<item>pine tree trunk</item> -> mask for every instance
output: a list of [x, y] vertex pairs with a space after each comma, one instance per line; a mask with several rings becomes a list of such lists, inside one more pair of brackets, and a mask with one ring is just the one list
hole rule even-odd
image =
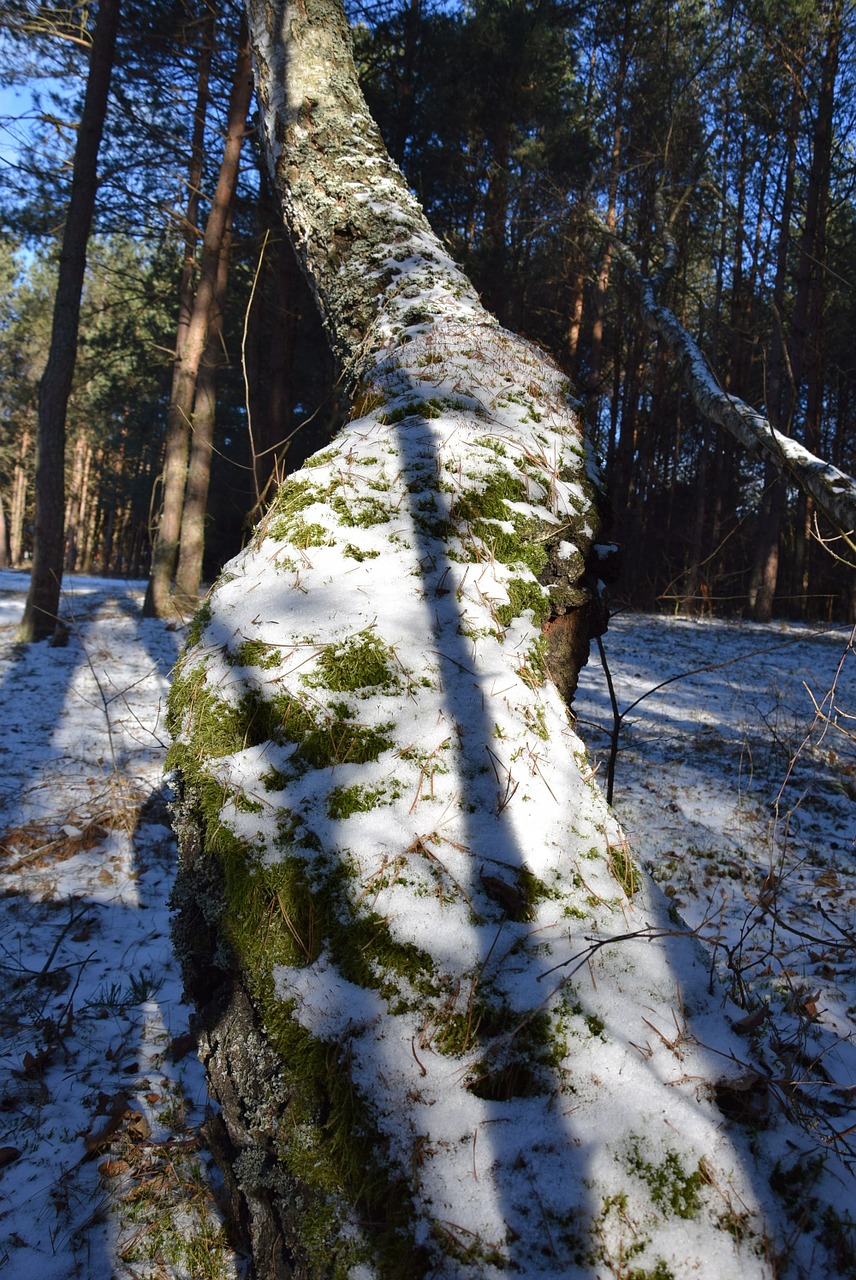
[[190, 455], [181, 524], [179, 558], [176, 579], [175, 604], [180, 612], [186, 614], [196, 609], [202, 574], [206, 510], [210, 479], [216, 412], [217, 370], [223, 359], [223, 308], [225, 300], [231, 244], [231, 233], [228, 224], [220, 248], [215, 294], [208, 326], [208, 335], [197, 378]]
[[72, 471], [71, 491], [67, 506], [65, 567], [67, 571], [73, 572], [77, 562], [79, 536], [83, 515], [85, 463], [88, 447], [82, 435], [78, 437], [75, 443]]
[[9, 562], [8, 545], [7, 523], [5, 510], [1, 494], [0, 496], [0, 568], [6, 568]]
[[65, 467], [65, 428], [68, 403], [76, 359], [81, 297], [86, 263], [86, 251], [94, 212], [97, 187], [97, 158], [106, 115], [121, 0], [100, 0], [93, 36], [83, 111], [78, 129], [73, 166], [71, 194], [65, 220], [48, 360], [39, 387], [35, 525], [31, 584], [18, 634], [21, 641], [39, 640], [53, 631], [58, 611], [64, 559]]
[[[587, 388], [589, 399], [587, 418], [590, 429], [594, 429], [598, 421], [604, 363], [604, 324], [612, 261], [612, 242], [608, 239], [604, 246], [596, 278], [592, 308], [591, 346]], [[624, 126], [624, 98], [632, 17], [632, 5], [627, 2], [614, 92], [615, 104], [605, 226], [610, 233], [616, 228], [618, 190], [620, 177]]]
[[238, 53], [228, 112], [226, 137], [217, 185], [207, 220], [203, 241], [199, 280], [180, 356], [176, 361], [173, 392], [167, 414], [166, 453], [164, 468], [162, 510], [154, 542], [151, 573], [143, 611], [146, 616], [167, 616], [172, 610], [170, 595], [178, 555], [182, 512], [186, 487], [190, 429], [198, 373], [207, 338], [207, 331], [215, 295], [220, 251], [238, 179], [240, 153], [247, 126], [247, 118], [252, 92], [252, 73], [245, 18], [242, 18], [238, 41]]
[[[294, 359], [300, 313], [296, 298], [298, 287], [302, 283], [291, 245], [286, 236], [281, 236], [276, 262], [275, 290], [271, 302], [271, 350], [268, 370], [269, 382], [268, 411], [266, 417], [266, 433], [262, 436], [266, 456], [255, 458], [257, 488], [259, 493], [265, 492], [272, 473], [280, 467], [287, 448], [286, 442], [291, 429], [294, 404]], [[276, 478], [284, 478], [280, 472]]]
[[765, 495], [761, 508], [758, 531], [756, 535], [756, 549], [748, 595], [750, 617], [755, 621], [767, 622], [772, 620], [778, 576], [780, 531], [786, 507], [786, 491], [784, 481], [772, 465], [768, 462], [765, 466]]
[[[181, 501], [189, 444], [190, 423], [178, 409], [182, 367], [193, 308], [197, 242], [200, 236], [198, 225], [202, 175], [205, 155], [204, 143], [211, 68], [219, 5], [209, 2], [201, 37], [188, 176], [188, 194], [185, 216], [184, 256], [179, 284], [175, 353], [166, 425], [164, 468], [160, 478], [162, 483], [162, 505], [153, 550], [157, 549], [168, 497], [170, 508]], [[143, 607], [143, 616], [159, 616], [166, 613], [174, 563], [161, 542], [157, 576], [153, 564]], [[167, 517], [163, 537], [170, 535], [172, 512]]]
[[12, 567], [20, 567], [23, 561], [24, 539], [24, 528], [27, 493], [27, 481], [31, 443], [31, 437], [29, 429], [25, 427], [22, 434], [19, 457], [16, 461], [13, 480], [13, 489], [10, 518], [10, 552]]

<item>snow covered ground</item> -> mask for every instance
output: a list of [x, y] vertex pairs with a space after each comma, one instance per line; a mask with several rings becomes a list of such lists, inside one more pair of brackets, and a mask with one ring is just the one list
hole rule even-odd
[[[206, 1095], [169, 942], [168, 897], [176, 855], [162, 796], [163, 705], [181, 634], [139, 616], [143, 584], [76, 578], [66, 582], [67, 645], [14, 645], [28, 579], [5, 571], [0, 576], [0, 970], [5, 996], [0, 1016], [0, 1274], [16, 1280], [147, 1276], [231, 1278], [241, 1267], [224, 1234], [201, 1143]], [[778, 1097], [802, 1122], [805, 1161], [833, 1147], [850, 1167], [856, 1147], [856, 1050], [851, 1039], [856, 996], [856, 655], [850, 631], [624, 615], [613, 620], [605, 645], [620, 711], [643, 698], [621, 721], [614, 801], [634, 850], [674, 902], [677, 922], [698, 930], [709, 946], [712, 966], [743, 1010], [747, 1049], [763, 1026], [767, 1071]], [[612, 711], [604, 674], [596, 658], [583, 674], [578, 702], [579, 729], [606, 774]], [[842, 1276], [854, 1274], [856, 1184], [840, 1173], [836, 1237]], [[744, 1095], [729, 1102], [743, 1120], [767, 1104], [748, 1076]], [[802, 1209], [811, 1214], [812, 1194], [801, 1187]]]
[[207, 1094], [169, 941], [168, 900], [176, 853], [162, 790], [164, 702], [181, 635], [139, 615], [144, 584], [75, 578], [66, 581], [62, 609], [70, 630], [65, 647], [15, 645], [14, 636], [29, 582], [25, 574], [0, 572], [0, 980], [5, 995], [0, 1012], [0, 1274], [14, 1280], [153, 1276], [230, 1278], [237, 1272], [199, 1147]]
[[[613, 803], [635, 853], [672, 900], [682, 919], [704, 939], [723, 987], [744, 1008], [749, 1032], [768, 1018], [778, 1059], [767, 1064], [809, 1130], [852, 1160], [856, 1147], [856, 1045], [852, 1042], [856, 1009], [856, 652], [853, 628], [686, 619], [629, 613], [615, 617], [603, 642], [620, 720]], [[599, 775], [605, 786], [614, 716], [604, 669], [594, 649], [577, 697], [578, 730], [599, 764]], [[843, 1198], [854, 1218], [856, 1185]]]

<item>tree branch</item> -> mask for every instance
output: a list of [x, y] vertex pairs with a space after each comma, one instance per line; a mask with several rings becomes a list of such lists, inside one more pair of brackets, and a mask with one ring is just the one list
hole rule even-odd
[[617, 256], [636, 290], [643, 322], [649, 333], [661, 339], [675, 360], [685, 386], [700, 412], [735, 437], [752, 455], [769, 457], [780, 472], [787, 472], [799, 487], [810, 496], [847, 540], [856, 529], [856, 480], [812, 453], [797, 441], [775, 429], [769, 419], [742, 400], [723, 391], [717, 382], [697, 342], [680, 323], [672, 311], [658, 302], [656, 293], [673, 268], [674, 241], [667, 237], [667, 265], [656, 278], [645, 277], [634, 253], [597, 215], [592, 215], [599, 231], [610, 238]]

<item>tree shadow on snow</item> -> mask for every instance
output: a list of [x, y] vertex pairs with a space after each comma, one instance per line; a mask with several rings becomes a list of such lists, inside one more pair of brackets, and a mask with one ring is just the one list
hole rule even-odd
[[[105, 612], [138, 620], [139, 607], [122, 592], [117, 599], [99, 585], [91, 600], [73, 599], [65, 614], [70, 624], [65, 645], [11, 645], [0, 686], [0, 713], [5, 731], [2, 752], [10, 758], [0, 783], [3, 799], [0, 916], [0, 976], [7, 993], [3, 1009], [0, 1111], [6, 1145], [16, 1152], [1, 1171], [0, 1260], [26, 1253], [28, 1270], [41, 1257], [45, 1277], [64, 1277], [77, 1267], [92, 1276], [116, 1274], [111, 1205], [134, 1186], [134, 1175], [153, 1171], [155, 1148], [145, 1141], [153, 1123], [160, 1141], [171, 1137], [156, 1118], [164, 1104], [184, 1114], [183, 1089], [192, 1088], [195, 1106], [204, 1101], [201, 1073], [174, 1065], [168, 1052], [172, 1039], [187, 1030], [187, 1010], [181, 1005], [181, 985], [171, 958], [166, 901], [174, 873], [175, 851], [161, 786], [153, 790], [116, 775], [104, 732], [74, 739], [75, 704], [69, 700], [76, 678], [99, 661], [89, 634], [92, 620]], [[120, 772], [134, 772], [134, 737], [120, 744], [115, 764]], [[139, 634], [153, 667], [164, 673], [163, 645]], [[95, 704], [96, 717], [116, 714], [123, 690], [109, 687], [106, 697], [119, 699], [114, 707]], [[102, 1173], [112, 1160], [116, 1173]]]

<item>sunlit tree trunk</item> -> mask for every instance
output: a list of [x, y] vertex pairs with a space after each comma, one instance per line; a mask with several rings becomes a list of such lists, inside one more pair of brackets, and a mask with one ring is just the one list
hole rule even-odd
[[79, 537], [85, 514], [85, 489], [89, 447], [84, 437], [80, 435], [75, 442], [71, 486], [66, 515], [66, 543], [65, 568], [72, 573], [76, 567], [79, 545]]
[[162, 509], [154, 541], [151, 573], [143, 612], [149, 616], [166, 616], [171, 610], [170, 594], [178, 555], [182, 512], [186, 487], [190, 429], [198, 373], [207, 339], [207, 333], [216, 291], [221, 247], [238, 179], [240, 154], [247, 127], [247, 118], [252, 91], [252, 74], [245, 19], [242, 20], [238, 41], [238, 53], [228, 112], [226, 136], [218, 180], [208, 216], [203, 240], [199, 279], [180, 355], [177, 359], [173, 390], [167, 416], [166, 455], [164, 464]]
[[221, 243], [214, 297], [208, 327], [206, 345], [200, 364], [196, 386], [189, 460], [181, 523], [179, 557], [176, 578], [175, 603], [180, 612], [192, 611], [196, 606], [202, 575], [205, 525], [216, 415], [217, 370], [223, 361], [223, 308], [225, 300], [231, 244], [231, 233], [228, 224]]
[[[797, 263], [793, 309], [789, 323], [785, 318], [787, 250], [791, 239], [802, 82], [795, 83], [787, 135], [788, 157], [775, 290], [777, 320], [771, 362], [771, 420], [774, 426], [788, 434], [794, 430], [795, 414], [807, 371], [811, 380], [821, 380], [822, 369], [807, 370], [808, 327], [816, 290], [823, 290], [822, 273], [828, 209], [835, 89], [841, 37], [841, 0], [834, 0], [826, 18], [826, 31], [812, 132], [812, 153]], [[771, 618], [778, 574], [780, 530], [787, 506], [781, 480], [775, 482], [762, 514], [750, 587], [750, 614], [755, 620], [764, 621]]]
[[390, 143], [390, 153], [399, 166], [403, 164], [406, 146], [411, 128], [415, 102], [416, 86], [416, 63], [419, 44], [419, 31], [422, 14], [422, 0], [407, 0], [399, 73], [396, 83], [396, 115]]
[[64, 558], [65, 466], [65, 429], [67, 408], [76, 359], [80, 307], [88, 242], [97, 192], [97, 158], [106, 115], [120, 11], [120, 0], [100, 0], [93, 35], [83, 112], [79, 123], [73, 165], [71, 194], [65, 218], [48, 361], [40, 383], [38, 425], [34, 545], [31, 583], [18, 637], [29, 642], [50, 634], [54, 628], [58, 610]]
[[7, 523], [5, 508], [2, 499], [2, 495], [0, 495], [0, 568], [7, 568], [9, 561]]
[[161, 510], [155, 532], [154, 549], [157, 558], [153, 562], [143, 609], [144, 614], [156, 616], [167, 611], [175, 551], [165, 540], [170, 539], [175, 521], [175, 507], [179, 510], [183, 495], [189, 443], [190, 421], [179, 409], [178, 398], [181, 392], [183, 362], [194, 302], [194, 282], [197, 242], [202, 237], [198, 228], [201, 187], [205, 150], [204, 146], [211, 66], [214, 48], [219, 5], [208, 3], [201, 36], [188, 174], [188, 190], [185, 214], [184, 252], [179, 286], [175, 349], [169, 405], [167, 409], [163, 472], [161, 476]]
[[[90, 573], [93, 568], [97, 545], [103, 520], [103, 501], [99, 486], [96, 482], [92, 497], [89, 504], [89, 513], [85, 529], [85, 535], [82, 546], [81, 568], [84, 573]], [[98, 448], [95, 452], [94, 459], [94, 474], [99, 477], [103, 475], [104, 457], [103, 449]]]
[[284, 459], [295, 441], [289, 437], [293, 427], [295, 350], [307, 292], [290, 242], [284, 231], [277, 203], [271, 192], [267, 175], [263, 173], [259, 203], [260, 223], [265, 249], [264, 270], [260, 271], [258, 288], [247, 320], [246, 369], [248, 384], [248, 408], [257, 506], [251, 514], [251, 520], [257, 518], [274, 495], [276, 486], [283, 478]]
[[11, 565], [18, 568], [23, 560], [24, 538], [24, 528], [27, 494], [27, 480], [30, 464], [31, 436], [29, 429], [25, 427], [22, 433], [20, 451], [15, 463], [10, 518], [10, 531], [9, 536]]
[[[808, 449], [819, 452], [823, 403], [827, 379], [826, 362], [819, 343], [826, 290], [827, 240], [834, 127], [835, 90], [842, 35], [842, 0], [833, 0], [828, 13], [826, 39], [821, 66], [813, 134], [812, 156], [806, 199], [806, 211], [800, 241], [793, 326], [792, 359], [795, 381], [805, 383], [806, 406], [803, 439]], [[808, 591], [808, 561], [812, 512], [810, 499], [801, 498], [797, 505], [794, 559], [792, 579], [794, 594], [806, 595]], [[808, 603], [803, 599], [802, 612]]]

